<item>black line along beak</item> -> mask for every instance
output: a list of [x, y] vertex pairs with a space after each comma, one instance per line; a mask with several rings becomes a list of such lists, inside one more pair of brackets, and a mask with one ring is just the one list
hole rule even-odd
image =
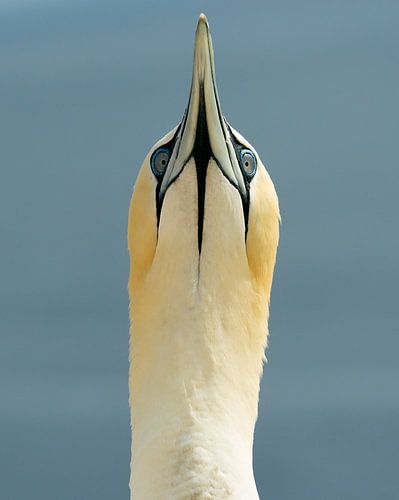
[[192, 81], [188, 106], [180, 126], [174, 139], [173, 151], [166, 170], [159, 187], [158, 196], [162, 199], [169, 186], [179, 175], [190, 158], [194, 158], [197, 172], [198, 188], [198, 246], [201, 251], [205, 195], [206, 171], [210, 158], [214, 159], [224, 175], [239, 191], [244, 203], [247, 202], [248, 194], [247, 183], [240, 168], [229, 128], [222, 114], [216, 84], [213, 49], [209, 26], [205, 15], [201, 14], [198, 21], [195, 37]]

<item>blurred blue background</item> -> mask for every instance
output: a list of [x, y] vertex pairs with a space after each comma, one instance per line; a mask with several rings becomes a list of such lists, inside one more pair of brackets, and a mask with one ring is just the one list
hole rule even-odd
[[149, 147], [180, 120], [186, 104], [191, 76], [192, 45], [197, 16], [202, 10], [207, 14], [213, 35], [219, 90], [225, 115], [257, 148], [274, 180], [280, 197], [283, 225], [272, 299], [270, 347], [263, 382], [255, 445], [255, 470], [261, 498], [279, 500], [397, 500], [399, 496], [399, 455], [398, 202], [399, 2], [386, 0], [282, 1], [159, 2], [59, 0], [0, 0], [0, 125], [1, 129], [0, 244], [0, 499], [127, 500], [130, 451], [127, 374], [128, 329], [126, 224], [129, 199], [138, 169]]

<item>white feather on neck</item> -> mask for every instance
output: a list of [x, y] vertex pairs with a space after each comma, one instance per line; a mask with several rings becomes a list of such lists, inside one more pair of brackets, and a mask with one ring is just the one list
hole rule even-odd
[[[131, 490], [133, 500], [166, 499], [258, 499], [252, 468], [253, 431], [257, 416], [259, 386], [267, 334], [268, 302], [278, 236], [278, 205], [271, 216], [274, 234], [270, 254], [263, 257], [269, 282], [263, 291], [255, 287], [253, 273], [248, 263], [247, 249], [243, 235], [243, 218], [241, 201], [235, 188], [229, 184], [211, 159], [207, 177], [203, 248], [198, 262], [196, 180], [195, 167], [192, 161], [188, 163], [180, 177], [168, 190], [162, 208], [158, 238], [152, 261], [145, 278], [140, 280], [140, 286], [130, 283], [132, 328], [131, 341], [130, 396], [133, 429]], [[133, 252], [132, 269], [138, 266]]]

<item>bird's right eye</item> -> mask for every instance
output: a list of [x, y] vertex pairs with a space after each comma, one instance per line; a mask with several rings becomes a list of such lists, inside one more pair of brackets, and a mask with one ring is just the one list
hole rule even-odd
[[151, 168], [153, 172], [156, 177], [161, 177], [164, 173], [170, 158], [171, 153], [167, 148], [161, 147], [154, 152], [151, 158]]
[[245, 174], [249, 182], [252, 178], [253, 178], [256, 172], [257, 168], [257, 163], [256, 158], [253, 152], [246, 148], [243, 148], [240, 153], [241, 161], [242, 166]]

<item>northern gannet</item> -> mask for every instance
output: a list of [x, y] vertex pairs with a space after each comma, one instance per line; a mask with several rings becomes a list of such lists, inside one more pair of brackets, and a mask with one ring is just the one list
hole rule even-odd
[[129, 210], [128, 239], [131, 266], [128, 286], [130, 299], [130, 364], [129, 381], [132, 431], [131, 498], [137, 500], [195, 499], [259, 499], [252, 464], [253, 431], [257, 417], [259, 388], [267, 340], [270, 293], [279, 235], [279, 216], [278, 199], [272, 182], [256, 151], [244, 137], [231, 127], [222, 114], [216, 85], [212, 42], [206, 17], [200, 14], [195, 36], [193, 72], [189, 101], [181, 123], [154, 145], [146, 156], [136, 182]]

